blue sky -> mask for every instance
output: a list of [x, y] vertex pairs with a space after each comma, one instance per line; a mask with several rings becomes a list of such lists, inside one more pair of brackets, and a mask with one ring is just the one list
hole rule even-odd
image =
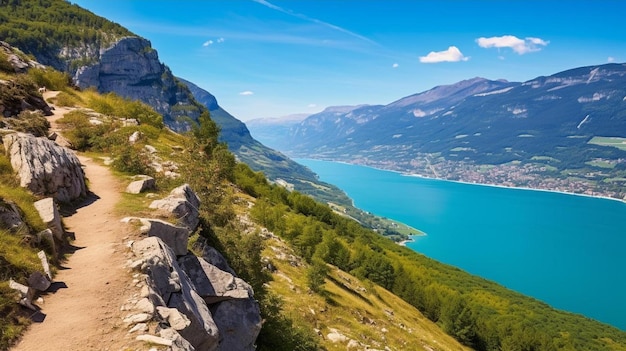
[[191, 81], [215, 95], [222, 107], [241, 120], [318, 112], [329, 105], [386, 104], [433, 87], [475, 77], [522, 81], [576, 67], [626, 61], [626, 1], [501, 0], [485, 1], [313, 0], [239, 0], [205, 1], [80, 0], [73, 2], [97, 14], [120, 24], [151, 41], [160, 58], [176, 75]]

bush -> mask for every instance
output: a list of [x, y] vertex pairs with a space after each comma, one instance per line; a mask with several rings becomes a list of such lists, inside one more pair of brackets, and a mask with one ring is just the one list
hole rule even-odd
[[5, 52], [0, 52], [0, 71], [2, 72], [11, 73], [15, 73], [15, 71], [13, 67], [8, 60], [8, 56]]
[[45, 69], [35, 68], [31, 68], [28, 72], [28, 74], [35, 83], [40, 87], [45, 87], [49, 90], [67, 90], [67, 88], [72, 86], [72, 81], [70, 76], [66, 73], [60, 72], [50, 68]]
[[32, 134], [37, 137], [46, 136], [50, 127], [50, 122], [39, 112], [23, 111], [15, 118], [12, 118], [4, 120], [15, 130], [18, 131]]
[[113, 152], [116, 156], [112, 164], [115, 169], [122, 172], [133, 174], [141, 174], [155, 176], [155, 171], [150, 165], [151, 161], [148, 155], [143, 152], [142, 148], [138, 145], [120, 145], [113, 150]]
[[66, 131], [64, 133], [65, 136], [71, 144], [72, 148], [74, 149], [83, 151], [90, 147], [111, 128], [106, 124], [100, 125], [93, 125], [89, 122], [89, 118], [83, 111], [75, 110], [68, 113], [62, 118], [57, 121], [59, 123], [65, 126]]

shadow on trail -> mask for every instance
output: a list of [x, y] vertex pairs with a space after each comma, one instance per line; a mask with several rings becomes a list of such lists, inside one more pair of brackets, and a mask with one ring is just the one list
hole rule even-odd
[[89, 206], [101, 198], [93, 192], [89, 191], [84, 199], [68, 204], [61, 205], [59, 209], [59, 213], [64, 217], [69, 217], [76, 213], [78, 209]]

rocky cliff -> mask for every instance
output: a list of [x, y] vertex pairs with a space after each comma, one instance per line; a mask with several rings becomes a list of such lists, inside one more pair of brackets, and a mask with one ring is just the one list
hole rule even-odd
[[75, 83], [81, 88], [95, 87], [101, 93], [113, 92], [121, 96], [133, 99], [138, 99], [151, 106], [164, 116], [164, 122], [174, 130], [188, 130], [189, 121], [185, 119], [197, 120], [202, 108], [194, 99], [192, 95], [184, 84], [180, 84], [168, 67], [159, 61], [157, 52], [152, 47], [148, 40], [137, 37], [125, 37], [118, 41], [108, 48], [101, 49], [91, 64], [79, 67], [74, 74]]

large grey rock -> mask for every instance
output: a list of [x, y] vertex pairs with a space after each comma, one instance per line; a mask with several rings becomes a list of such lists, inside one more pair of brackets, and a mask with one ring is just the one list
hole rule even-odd
[[14, 133], [2, 137], [6, 154], [10, 157], [12, 167], [17, 173], [20, 179], [20, 185], [27, 188], [34, 193], [53, 197], [60, 202], [70, 202], [85, 196], [87, 191], [84, 172], [78, 159], [69, 149], [61, 147], [46, 138], [36, 138], [31, 135], [22, 133]]
[[59, 213], [55, 202], [53, 198], [45, 198], [34, 203], [34, 205], [39, 214], [39, 215], [42, 220], [51, 231], [55, 238], [60, 241], [63, 241], [64, 237], [64, 231], [61, 220], [61, 217]]
[[140, 175], [135, 177], [138, 179], [130, 183], [126, 188], [126, 192], [132, 194], [138, 194], [147, 190], [154, 189], [156, 185], [155, 178], [145, 175]]
[[204, 260], [193, 255], [187, 255], [179, 258], [178, 262], [190, 279], [199, 295], [203, 297], [208, 304], [211, 304], [230, 299], [253, 299], [253, 293], [252, 288], [244, 281], [210, 264]]
[[166, 198], [160, 200], [156, 200], [151, 203], [149, 207], [153, 209], [157, 209], [177, 219], [179, 224], [188, 228], [192, 231], [196, 229], [199, 223], [199, 214], [200, 200], [194, 191], [190, 187], [187, 183], [172, 190]]
[[136, 257], [144, 260], [145, 272], [148, 276], [148, 282], [151, 293], [150, 298], [158, 306], [174, 308], [186, 316], [191, 324], [178, 331], [180, 335], [198, 350], [212, 351], [217, 349], [220, 336], [218, 329], [206, 303], [197, 293], [189, 279], [178, 263], [174, 252], [160, 239], [156, 237], [150, 237], [132, 244], [132, 250]]
[[203, 259], [214, 266], [215, 266], [224, 271], [236, 276], [236, 274], [222, 254], [217, 250], [211, 246], [207, 244], [203, 238], [199, 238], [194, 244], [193, 248], [196, 252], [200, 252]]
[[0, 228], [9, 230], [14, 231], [24, 227], [25, 225], [22, 219], [22, 215], [20, 210], [15, 203], [8, 201], [3, 200], [5, 199], [0, 199]]
[[164, 221], [156, 219], [147, 219], [143, 218], [139, 219], [142, 225], [140, 231], [149, 237], [158, 237], [167, 245], [171, 248], [176, 255], [185, 255], [188, 251], [187, 247], [190, 231], [186, 228], [176, 226]]
[[187, 274], [197, 292], [209, 304], [215, 322], [221, 333], [221, 338], [218, 350], [255, 350], [254, 344], [262, 326], [262, 321], [258, 304], [254, 299], [252, 287], [241, 279], [221, 270], [202, 259], [192, 255], [187, 255], [179, 258], [179, 264]]

